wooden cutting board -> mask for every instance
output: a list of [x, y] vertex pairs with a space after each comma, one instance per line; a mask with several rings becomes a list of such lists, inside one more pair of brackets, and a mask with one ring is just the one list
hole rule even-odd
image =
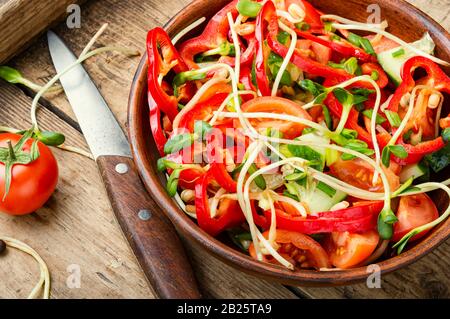
[[67, 15], [67, 7], [71, 4], [84, 2], [84, 0], [15, 0], [0, 0], [0, 65], [26, 48], [30, 41], [43, 32], [50, 26], [60, 21]]

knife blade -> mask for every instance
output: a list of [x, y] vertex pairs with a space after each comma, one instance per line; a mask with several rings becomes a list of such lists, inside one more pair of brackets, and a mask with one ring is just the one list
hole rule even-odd
[[[164, 298], [200, 298], [201, 295], [197, 287], [196, 281], [180, 240], [173, 226], [146, 191], [140, 179], [133, 161], [129, 144], [123, 131], [97, 88], [82, 65], [78, 64], [61, 77], [60, 81], [75, 114], [84, 136], [96, 161], [115, 215], [143, 270], [159, 297]], [[57, 72], [61, 72], [75, 62], [77, 58], [61, 39], [54, 32], [49, 31], [47, 35], [50, 54]]]

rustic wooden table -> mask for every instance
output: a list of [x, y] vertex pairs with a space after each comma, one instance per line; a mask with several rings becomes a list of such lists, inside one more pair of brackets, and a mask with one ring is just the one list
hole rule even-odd
[[[52, 276], [52, 298], [154, 298], [154, 293], [148, 284], [116, 222], [94, 162], [84, 157], [54, 149], [60, 168], [60, 179], [56, 192], [45, 206], [35, 213], [25, 217], [12, 217], [0, 214], [0, 234], [22, 240], [34, 247], [47, 262]], [[185, 243], [203, 293], [208, 297], [223, 298], [369, 298], [450, 297], [450, 280], [447, 273], [450, 263], [450, 240], [436, 250], [410, 267], [382, 277], [381, 289], [370, 289], [364, 284], [333, 288], [292, 288], [254, 278], [239, 272], [217, 260], [190, 243]], [[158, 1], [154, 0], [91, 0], [82, 6], [81, 28], [69, 30], [63, 22], [54, 29], [78, 54], [99, 27], [107, 21], [110, 25], [104, 36], [99, 39], [97, 45], [114, 44], [144, 50], [146, 32], [152, 27], [166, 23], [175, 13], [188, 4], [189, 0]], [[125, 127], [127, 102], [130, 84], [139, 59], [135, 58], [129, 59], [117, 54], [107, 54], [90, 59], [84, 64], [121, 124]], [[26, 297], [38, 279], [38, 268], [32, 258], [22, 253], [12, 250], [0, 258], [0, 298]], [[67, 144], [88, 149], [73, 113], [64, 95], [47, 99], [42, 99], [39, 116], [42, 128], [65, 132]], [[29, 91], [0, 81], [0, 123], [7, 126], [24, 128], [29, 127], [29, 112], [32, 96]], [[50, 60], [45, 37], [40, 37], [28, 50], [8, 63], [17, 68], [27, 77], [39, 83], [45, 83], [55, 72]], [[450, 0], [409, 0], [442, 24], [446, 29], [450, 28]], [[81, 287], [73, 288], [67, 284], [70, 275], [78, 269], [81, 275]]]

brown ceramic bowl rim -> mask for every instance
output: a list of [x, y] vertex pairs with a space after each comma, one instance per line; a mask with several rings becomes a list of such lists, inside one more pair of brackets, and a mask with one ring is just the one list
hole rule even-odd
[[[151, 164], [142, 150], [146, 148], [144, 139], [138, 130], [139, 122], [138, 106], [141, 102], [142, 93], [137, 90], [146, 88], [147, 59], [145, 54], [141, 60], [132, 83], [128, 108], [128, 117], [129, 135], [133, 156], [141, 177], [149, 193], [183, 236], [196, 243], [223, 261], [248, 273], [287, 284], [321, 286], [356, 283], [365, 280], [369, 274], [366, 266], [347, 270], [327, 271], [302, 270], [293, 272], [281, 266], [264, 263], [255, 260], [241, 252], [228, 246], [205, 232], [188, 216], [181, 210], [175, 201], [168, 196], [155, 171], [155, 166]], [[382, 274], [388, 273], [411, 264], [436, 248], [450, 236], [450, 218], [433, 230], [432, 234], [413, 247], [396, 256], [376, 263], [380, 268]], [[446, 30], [430, 17], [404, 0], [400, 0], [399, 6], [410, 12], [418, 15], [433, 27], [435, 32], [449, 39], [450, 37]], [[180, 18], [183, 12], [192, 6], [198, 5], [204, 0], [195, 0], [183, 9], [165, 25], [165, 30], [176, 24], [181, 24]]]

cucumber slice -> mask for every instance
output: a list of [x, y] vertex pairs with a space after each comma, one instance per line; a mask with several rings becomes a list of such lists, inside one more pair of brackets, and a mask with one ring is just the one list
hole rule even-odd
[[406, 165], [402, 170], [399, 176], [400, 178], [400, 182], [402, 183], [406, 182], [409, 178], [413, 177], [413, 179], [416, 179], [426, 174], [428, 168], [424, 165], [420, 163], [416, 164]]
[[302, 197], [302, 202], [305, 202], [308, 206], [309, 210], [313, 213], [324, 212], [328, 211], [336, 204], [344, 200], [347, 196], [347, 194], [339, 190], [336, 190], [336, 193], [331, 197], [321, 190], [317, 188], [313, 189], [315, 190]]
[[[417, 54], [403, 47], [405, 53], [395, 58], [392, 54], [402, 49], [401, 46], [389, 50], [388, 50], [378, 54], [378, 61], [394, 83], [398, 86], [402, 82], [401, 75], [401, 70], [404, 63], [410, 58], [417, 55]], [[423, 35], [422, 39], [410, 44], [420, 50], [424, 52], [429, 54], [433, 54], [435, 46], [435, 44], [428, 32]]]

